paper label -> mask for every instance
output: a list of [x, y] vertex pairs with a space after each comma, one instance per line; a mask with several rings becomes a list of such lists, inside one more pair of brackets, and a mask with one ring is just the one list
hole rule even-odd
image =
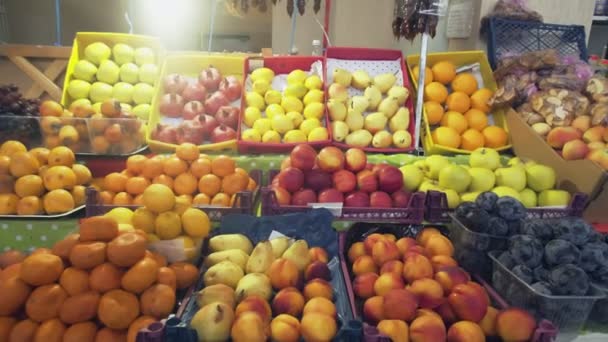
[[463, 39], [470, 37], [472, 30], [473, 15], [474, 13], [473, 2], [470, 0], [457, 0], [450, 3], [448, 11], [446, 29], [446, 35], [448, 39], [457, 38]]

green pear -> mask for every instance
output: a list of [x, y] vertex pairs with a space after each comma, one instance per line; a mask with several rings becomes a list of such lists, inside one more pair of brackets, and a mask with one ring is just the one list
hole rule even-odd
[[134, 86], [128, 83], [122, 82], [118, 82], [113, 86], [113, 90], [112, 97], [122, 103], [129, 103], [132, 101], [132, 97], [134, 89]]
[[262, 273], [249, 273], [239, 280], [235, 292], [237, 302], [241, 301], [249, 296], [255, 295], [260, 297], [268, 301], [271, 299], [272, 291], [272, 287], [270, 279], [266, 274]]
[[372, 134], [368, 131], [363, 129], [359, 129], [350, 133], [346, 136], [345, 143], [352, 146], [362, 148], [369, 146], [373, 138]]
[[133, 94], [132, 96], [134, 104], [146, 104], [144, 103], [150, 104], [154, 95], [154, 88], [150, 85], [146, 83], [139, 83], [134, 86]]
[[[139, 80], [142, 82], [149, 83], [147, 84], [153, 85], [155, 84], [157, 79], [158, 79], [158, 67], [154, 64], [146, 63], [148, 64], [143, 64], [139, 69]], [[122, 70], [122, 65], [121, 67], [121, 72]], [[135, 65], [133, 64], [131, 63], [131, 65]], [[132, 82], [135, 83], [137, 82]]]
[[252, 71], [250, 75], [252, 82], [254, 82], [260, 79], [265, 79], [270, 84], [275, 76], [274, 70], [265, 67], [259, 68], [258, 68]]
[[394, 133], [401, 130], [407, 130], [410, 124], [410, 110], [404, 107], [400, 107], [397, 111], [389, 120], [389, 129]]
[[264, 96], [264, 100], [266, 105], [275, 104], [280, 104], [282, 100], [282, 94], [278, 91], [273, 89], [269, 89]]
[[216, 302], [206, 305], [194, 314], [190, 323], [190, 327], [195, 330], [199, 341], [225, 341], [229, 340], [234, 319], [234, 313], [233, 308], [221, 302]]
[[520, 201], [521, 201], [521, 197], [519, 192], [507, 186], [498, 186], [491, 190], [500, 197], [512, 197]]
[[120, 69], [113, 61], [109, 60], [105, 60], [100, 63], [96, 76], [98, 81], [106, 83], [112, 85], [119, 81]]
[[364, 121], [364, 128], [370, 132], [370, 133], [374, 134], [384, 129], [387, 123], [388, 119], [383, 113], [379, 112], [375, 112], [365, 116]]
[[396, 81], [396, 77], [394, 74], [390, 73], [386, 73], [378, 75], [373, 79], [373, 84], [378, 87], [378, 88], [382, 94], [387, 93], [390, 88], [394, 85]]
[[345, 122], [341, 121], [333, 121], [331, 124], [332, 134], [333, 140], [339, 142], [343, 142], [346, 138], [350, 131], [348, 126]]
[[444, 189], [443, 191], [446, 195], [447, 200], [449, 209], [454, 209], [461, 203], [461, 199], [459, 195], [455, 190], [449, 189]]
[[350, 98], [348, 106], [349, 107], [362, 113], [366, 111], [369, 106], [369, 101], [367, 97], [363, 96], [354, 96]]
[[392, 142], [392, 134], [385, 130], [381, 130], [374, 134], [374, 135], [372, 139], [372, 146], [376, 148], [387, 148], [391, 146]]
[[249, 255], [253, 251], [253, 246], [250, 240], [245, 235], [239, 234], [222, 234], [211, 238], [209, 241], [209, 247], [211, 252], [223, 251], [233, 249], [239, 249]]
[[471, 192], [483, 192], [492, 190], [495, 186], [496, 178], [495, 174], [491, 170], [483, 168], [470, 168], [468, 171], [472, 179], [468, 190]]
[[411, 165], [406, 165], [401, 167], [400, 169], [402, 173], [403, 177], [403, 181], [404, 187], [407, 191], [411, 192], [415, 192], [421, 184], [424, 178], [424, 174], [422, 170], [417, 166], [413, 164], [409, 164]]
[[381, 101], [377, 109], [377, 111], [381, 112], [389, 119], [393, 117], [398, 110], [399, 108], [398, 98], [388, 97], [387, 97]]
[[289, 85], [296, 84], [300, 84], [304, 85], [304, 83], [308, 75], [307, 73], [300, 69], [296, 69], [292, 71], [287, 75], [287, 84]]
[[422, 192], [435, 191], [439, 191], [443, 192], [445, 190], [439, 186], [437, 182], [438, 181], [426, 179], [420, 184], [418, 191]]
[[410, 94], [408, 89], [406, 87], [402, 86], [395, 85], [388, 90], [387, 96], [397, 98], [398, 102], [400, 106], [403, 106], [409, 97]]
[[139, 119], [147, 121], [149, 118], [151, 106], [150, 104], [139, 104], [133, 108], [133, 114], [137, 116]]
[[100, 65], [101, 62], [110, 58], [111, 54], [111, 49], [105, 44], [101, 42], [96, 42], [86, 46], [84, 52], [85, 58], [90, 62], [96, 65]]
[[135, 51], [130, 45], [119, 43], [114, 45], [112, 49], [113, 59], [119, 66], [124, 64], [133, 62], [134, 58]]
[[367, 110], [374, 111], [377, 109], [379, 105], [382, 100], [382, 94], [377, 86], [373, 85], [368, 87], [367, 87], [364, 92], [364, 96], [368, 98], [369, 102], [369, 106]]
[[153, 50], [150, 48], [144, 47], [139, 48], [135, 49], [134, 58], [136, 64], [141, 67], [142, 65], [147, 64], [152, 64], [156, 62], [155, 58], [155, 54]]
[[294, 83], [287, 85], [287, 86], [284, 91], [284, 96], [293, 96], [298, 98], [301, 99], [305, 96], [308, 91], [308, 89], [301, 83]]
[[501, 163], [500, 156], [496, 150], [488, 148], [479, 148], [472, 152], [469, 158], [469, 165], [472, 167], [478, 167], [485, 168], [489, 169], [493, 171], [500, 167]]
[[133, 63], [126, 63], [121, 66], [119, 70], [119, 76], [121, 81], [124, 82], [132, 84], [136, 84], [140, 79], [140, 70], [138, 66]]
[[358, 70], [353, 73], [352, 74], [351, 86], [357, 89], [362, 90], [363, 90], [371, 85], [372, 80], [368, 73], [366, 71], [362, 70]]
[[244, 275], [244, 271], [239, 266], [234, 263], [230, 261], [222, 261], [210, 267], [205, 273], [203, 277], [206, 286], [218, 284], [224, 284], [234, 289], [237, 285], [239, 281]]
[[248, 254], [243, 251], [239, 249], [231, 249], [210, 253], [205, 259], [204, 265], [207, 267], [210, 267], [222, 261], [230, 261], [236, 264], [244, 270], [245, 270], [249, 256]]
[[520, 196], [522, 204], [527, 208], [533, 208], [537, 206], [538, 198], [537, 200], [537, 195], [535, 191], [529, 188], [526, 188], [520, 192]]
[[538, 205], [541, 207], [556, 206], [563, 207], [569, 205], [571, 197], [570, 193], [564, 190], [543, 190], [538, 196]]
[[477, 198], [481, 193], [482, 192], [467, 192], [460, 195], [461, 202], [475, 202]]
[[265, 273], [275, 259], [270, 241], [264, 241], [258, 243], [253, 250], [248, 259], [247, 264], [245, 269], [246, 273]]
[[67, 90], [68, 93], [72, 99], [82, 99], [88, 97], [91, 89], [91, 84], [85, 81], [76, 79], [71, 81], [68, 85]]
[[351, 109], [349, 109], [346, 117], [345, 122], [351, 132], [358, 130], [363, 128], [365, 120], [361, 112]]
[[314, 102], [324, 102], [324, 93], [322, 90], [316, 89], [310, 89], [306, 94], [303, 99], [304, 106]]
[[527, 186], [531, 189], [537, 192], [540, 192], [554, 188], [556, 183], [556, 174], [554, 169], [548, 166], [539, 164], [535, 164], [526, 167], [525, 169], [527, 180]]
[[432, 155], [427, 157], [425, 162], [426, 166], [426, 170], [425, 174], [429, 179], [437, 180], [439, 176], [440, 171], [444, 168], [450, 165], [450, 161], [446, 157], [439, 155]]
[[470, 175], [467, 170], [460, 166], [455, 164], [451, 164], [441, 169], [439, 173], [439, 186], [445, 189], [450, 189], [455, 190], [458, 194], [466, 191], [471, 183], [472, 179]]
[[252, 91], [245, 93], [245, 99], [247, 106], [251, 107], [255, 107], [262, 111], [264, 110], [266, 106], [265, 104], [264, 97], [258, 93], [253, 91]]
[[410, 133], [408, 131], [404, 130], [398, 130], [393, 132], [393, 145], [398, 148], [408, 148], [411, 146], [412, 142], [412, 137]]
[[270, 241], [272, 248], [273, 253], [275, 258], [281, 258], [281, 257], [285, 251], [289, 246], [291, 240], [287, 237], [278, 237], [271, 240]]
[[74, 70], [73, 75], [77, 79], [89, 82], [93, 82], [98, 69], [94, 64], [87, 60], [81, 60], [76, 63]]
[[96, 82], [91, 85], [89, 93], [89, 97], [93, 103], [104, 102], [112, 97], [113, 88], [111, 85], [101, 82]]
[[206, 286], [200, 291], [196, 295], [196, 301], [197, 305], [201, 308], [209, 304], [216, 302], [224, 303], [233, 309], [236, 305], [236, 300], [235, 293], [234, 289], [226, 285], [222, 284], [215, 284], [217, 285]]
[[511, 188], [518, 192], [522, 191], [526, 186], [526, 172], [524, 168], [519, 167], [515, 167], [501, 168], [495, 170], [496, 180], [496, 184], [499, 186], [506, 186]]
[[287, 259], [293, 262], [297, 267], [300, 272], [304, 271], [310, 262], [310, 258], [308, 245], [305, 240], [297, 240], [283, 253], [282, 258]]
[[329, 112], [330, 117], [332, 121], [343, 121], [346, 119], [347, 113], [347, 108], [344, 102], [333, 99], [330, 99], [327, 104], [327, 108]]
[[332, 83], [328, 89], [328, 94], [330, 99], [335, 99], [339, 101], [345, 102], [347, 101], [349, 96], [347, 87], [343, 86], [342, 84], [336, 83]]
[[345, 87], [350, 87], [352, 79], [352, 74], [348, 71], [344, 69], [340, 68], [335, 68], [337, 69], [334, 69], [332, 74], [333, 78], [333, 82], [336, 83], [340, 84]]

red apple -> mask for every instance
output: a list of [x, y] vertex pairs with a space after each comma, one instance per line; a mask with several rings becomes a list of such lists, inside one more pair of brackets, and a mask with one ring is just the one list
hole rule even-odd
[[176, 128], [165, 124], [158, 124], [154, 129], [151, 134], [152, 139], [163, 142], [167, 143], [176, 144]]
[[319, 203], [343, 203], [344, 201], [344, 197], [342, 193], [335, 189], [331, 188], [323, 190], [319, 193], [318, 200]]
[[237, 100], [241, 97], [241, 93], [242, 89], [241, 83], [237, 77], [233, 76], [228, 76], [223, 78], [219, 85], [219, 91], [223, 92], [226, 97], [232, 102]]
[[355, 207], [362, 208], [369, 207], [370, 205], [370, 199], [369, 195], [365, 192], [361, 191], [356, 191], [346, 196], [344, 203], [345, 207]]
[[310, 203], [315, 203], [317, 202], [317, 198], [316, 194], [313, 190], [309, 189], [303, 189], [294, 193], [291, 197], [291, 204], [293, 205], [302, 206], [306, 206]]
[[301, 189], [304, 184], [304, 175], [302, 171], [293, 167], [289, 167], [284, 170], [280, 172], [277, 176], [279, 180], [279, 186], [286, 189], [291, 193], [295, 192]]
[[305, 173], [305, 187], [309, 188], [315, 191], [321, 191], [332, 187], [332, 179], [331, 175], [319, 169], [313, 169]]
[[368, 170], [361, 170], [357, 175], [357, 181], [358, 189], [365, 192], [372, 193], [378, 189], [378, 181], [376, 175], [372, 171]]
[[277, 186], [273, 188], [273, 190], [277, 199], [278, 204], [281, 205], [290, 205], [291, 203], [291, 194], [285, 189], [279, 186]]
[[186, 120], [190, 120], [195, 118], [195, 117], [199, 115], [204, 114], [204, 106], [201, 102], [197, 101], [190, 101], [185, 104], [183, 110], [182, 118]]
[[393, 166], [388, 165], [378, 171], [379, 189], [382, 191], [389, 193], [392, 193], [403, 188], [403, 177], [401, 171], [397, 168]]
[[221, 106], [215, 116], [217, 120], [220, 124], [223, 124], [233, 128], [236, 128], [238, 124], [238, 118], [240, 113], [240, 109], [236, 107], [230, 106]]
[[367, 163], [367, 158], [365, 153], [363, 150], [356, 148], [351, 148], [345, 152], [345, 159], [346, 169], [356, 173], [364, 169]]
[[199, 83], [203, 85], [207, 90], [207, 91], [212, 92], [217, 90], [221, 81], [221, 75], [218, 69], [212, 66], [202, 71], [199, 76]]
[[404, 190], [398, 190], [391, 195], [393, 207], [400, 208], [406, 208], [409, 206], [409, 202], [411, 197], [411, 193], [407, 192]]
[[159, 111], [163, 114], [170, 117], [178, 117], [182, 115], [184, 104], [183, 98], [179, 95], [175, 93], [164, 94], [161, 99], [159, 107]]
[[357, 184], [357, 180], [355, 175], [351, 172], [347, 170], [339, 170], [332, 175], [332, 180], [334, 188], [343, 193], [348, 193], [356, 189]]
[[199, 122], [201, 131], [207, 136], [210, 136], [214, 129], [219, 125], [216, 119], [212, 116], [204, 114], [198, 116], [193, 120], [197, 120]]
[[370, 194], [370, 206], [376, 208], [391, 208], [392, 206], [392, 199], [390, 195], [384, 192], [380, 191], [377, 191]]
[[194, 84], [189, 84], [182, 92], [181, 94], [184, 99], [186, 102], [191, 101], [201, 101], [201, 102], [205, 100], [207, 96], [207, 92], [204, 86], [199, 83], [192, 83]]
[[330, 146], [322, 149], [317, 156], [317, 163], [319, 168], [327, 172], [334, 172], [343, 169], [345, 160], [343, 152], [339, 149], [335, 147]]
[[225, 125], [219, 125], [212, 131], [211, 136], [211, 140], [213, 143], [217, 143], [230, 140], [236, 139], [237, 133], [236, 135], [236, 131], [232, 128]]
[[166, 93], [174, 93], [181, 94], [186, 87], [188, 86], [188, 82], [186, 78], [178, 74], [174, 73], [166, 76], [163, 81], [164, 91]]
[[315, 165], [317, 154], [315, 150], [309, 145], [305, 144], [300, 144], [293, 148], [290, 154], [290, 158], [294, 167], [298, 168], [303, 171], [312, 170]]
[[229, 104], [229, 100], [228, 99], [223, 93], [219, 92], [215, 92], [209, 97], [205, 100], [204, 104], [206, 113], [215, 116], [218, 111], [220, 107], [225, 106]]
[[178, 127], [176, 133], [176, 140], [177, 144], [187, 143], [191, 143], [197, 145], [203, 144], [205, 137], [200, 127], [200, 123], [198, 121], [190, 120], [184, 120]]

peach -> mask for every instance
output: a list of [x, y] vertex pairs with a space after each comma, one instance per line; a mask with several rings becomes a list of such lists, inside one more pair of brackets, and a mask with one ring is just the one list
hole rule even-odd
[[377, 242], [385, 240], [387, 238], [383, 235], [378, 233], [373, 233], [366, 237], [364, 241], [365, 251], [367, 255], [372, 255], [372, 251], [373, 247]]
[[392, 260], [387, 262], [383, 265], [382, 266], [380, 270], [380, 274], [389, 273], [393, 273], [397, 275], [398, 276], [402, 276], [403, 270], [403, 266], [404, 266], [403, 262], [402, 262], [398, 260]]
[[424, 246], [430, 256], [442, 255], [452, 257], [454, 252], [454, 247], [450, 240], [446, 237], [440, 234], [435, 234], [427, 239]]
[[473, 322], [465, 321], [462, 321], [455, 323], [448, 329], [447, 336], [447, 342], [485, 342], [485, 336], [483, 331], [479, 325]]
[[573, 127], [556, 127], [549, 132], [547, 136], [547, 142], [551, 147], [555, 148], [560, 149], [569, 141], [581, 138], [582, 134], [579, 130]]
[[406, 289], [393, 289], [384, 295], [384, 318], [389, 319], [396, 319], [405, 321], [409, 321], [414, 318], [419, 304], [418, 299], [415, 294]]
[[363, 242], [357, 242], [353, 244], [352, 244], [349, 249], [347, 254], [348, 258], [351, 263], [354, 263], [357, 258], [361, 256], [366, 255], [365, 247]]
[[271, 331], [271, 337], [272, 341], [281, 342], [298, 342], [300, 339], [300, 322], [294, 317], [287, 314], [280, 314], [272, 320], [270, 327]]
[[235, 318], [239, 319], [238, 318], [241, 314], [252, 312], [257, 314], [261, 318], [263, 322], [268, 323], [270, 322], [272, 315], [271, 307], [265, 299], [257, 295], [250, 295], [238, 304], [235, 310]]
[[430, 316], [434, 317], [438, 319], [442, 319], [442, 318], [436, 311], [429, 309], [419, 308], [421, 309], [416, 310], [416, 314], [414, 319], [425, 316]]
[[422, 255], [428, 258], [431, 257], [427, 254], [429, 253], [423, 247], [419, 245], [416, 245], [409, 248], [404, 255], [404, 261], [408, 254], [417, 254]]
[[599, 150], [594, 150], [590, 152], [589, 153], [586, 157], [586, 159], [588, 159], [596, 163], [606, 170], [608, 170], [608, 149], [597, 149]]
[[448, 297], [448, 301], [456, 315], [462, 320], [466, 320], [474, 322], [478, 322], [482, 320], [486, 313], [489, 304], [487, 296], [484, 296], [476, 287], [471, 285], [472, 281], [467, 283], [456, 285], [452, 290]]
[[586, 143], [597, 142], [603, 142], [603, 137], [605, 130], [606, 129], [602, 126], [594, 126], [585, 131], [584, 130], [583, 139]]
[[468, 283], [471, 279], [469, 274], [461, 268], [456, 266], [442, 267], [435, 275], [434, 279], [441, 285], [445, 293], [449, 294], [456, 285]]
[[577, 160], [585, 158], [589, 152], [589, 148], [585, 142], [579, 139], [571, 140], [564, 144], [562, 152], [562, 157], [566, 160]]
[[344, 201], [344, 194], [339, 191], [335, 189], [331, 188], [329, 188], [321, 191], [318, 196], [318, 202], [321, 203], [343, 203]]
[[355, 190], [357, 186], [357, 179], [355, 175], [351, 172], [347, 170], [340, 170], [332, 174], [332, 179], [333, 187], [339, 191], [343, 193], [348, 193]]
[[374, 290], [376, 294], [381, 296], [387, 294], [390, 290], [397, 289], [401, 289], [405, 286], [401, 277], [392, 273], [386, 273], [381, 275], [380, 275], [374, 284]]
[[318, 341], [331, 341], [337, 333], [337, 323], [334, 317], [331, 317], [321, 313], [312, 312], [304, 315], [301, 321], [301, 333], [304, 340], [313, 342]]
[[458, 318], [447, 301], [444, 301], [440, 306], [434, 309], [437, 314], [442, 318], [445, 323], [450, 324], [455, 322], [458, 321]]
[[572, 121], [571, 126], [577, 129], [582, 132], [586, 132], [591, 126], [591, 116], [586, 115], [582, 115], [577, 117]]
[[277, 185], [278, 186], [271, 187], [274, 192], [277, 199], [277, 203], [283, 206], [292, 204], [291, 203], [291, 194], [285, 189]]
[[303, 316], [312, 313], [321, 313], [331, 317], [336, 317], [337, 313], [337, 310], [334, 303], [326, 298], [322, 297], [313, 298], [306, 303], [303, 310]]
[[387, 262], [393, 260], [397, 260], [400, 258], [400, 254], [395, 242], [386, 240], [382, 241], [379, 241], [374, 244], [372, 250], [372, 257], [377, 266], [381, 267], [383, 265]]
[[317, 201], [317, 196], [316, 194], [313, 190], [309, 189], [302, 189], [293, 193], [291, 197], [291, 205], [302, 206], [308, 206], [309, 203], [316, 203]]
[[496, 308], [489, 306], [486, 314], [479, 324], [483, 331], [486, 336], [497, 336], [496, 325], [496, 319], [499, 312]]
[[392, 199], [390, 195], [388, 193], [380, 191], [376, 191], [370, 194], [370, 207], [375, 208], [391, 208], [392, 206]]
[[367, 162], [367, 158], [365, 153], [363, 150], [356, 148], [349, 148], [345, 153], [345, 165], [347, 169], [353, 172], [357, 172], [363, 170], [366, 166]]
[[272, 312], [276, 315], [283, 314], [287, 314], [295, 317], [299, 317], [303, 309], [305, 304], [305, 300], [303, 295], [294, 287], [289, 287], [281, 290], [275, 295], [272, 304]]
[[429, 238], [434, 235], [438, 234], [441, 235], [441, 231], [438, 229], [434, 227], [426, 227], [417, 235], [416, 240], [418, 243], [424, 246]]
[[317, 164], [321, 170], [328, 172], [335, 172], [344, 168], [345, 157], [342, 151], [336, 147], [330, 146], [324, 148], [318, 153], [317, 158]]
[[357, 208], [366, 208], [370, 206], [370, 203], [369, 194], [365, 192], [361, 191], [356, 191], [347, 195], [344, 200], [344, 207]]
[[396, 245], [400, 252], [402, 256], [406, 253], [408, 249], [412, 247], [417, 245], [416, 241], [412, 238], [408, 237], [403, 237], [396, 241]]
[[297, 266], [292, 261], [287, 259], [280, 258], [273, 261], [266, 273], [270, 279], [271, 283], [274, 288], [279, 290], [284, 288], [297, 286], [300, 282], [300, 273]]
[[332, 188], [332, 178], [330, 174], [326, 172], [319, 169], [313, 169], [305, 172], [305, 188], [308, 188], [314, 191], [320, 192], [325, 189]]
[[371, 325], [375, 325], [382, 320], [385, 319], [384, 314], [384, 297], [380, 296], [375, 296], [370, 298], [369, 298], [364, 302], [363, 309], [363, 315], [364, 321]]
[[284, 170], [280, 171], [280, 173], [276, 176], [278, 179], [278, 185], [291, 193], [298, 191], [303, 186], [304, 182], [304, 173], [300, 169], [293, 167], [289, 167]]
[[444, 291], [441, 285], [436, 281], [432, 279], [428, 278], [422, 278], [414, 281], [407, 289], [417, 296], [419, 300], [420, 307], [425, 308], [433, 309], [441, 305], [444, 301]]
[[607, 145], [603, 142], [592, 142], [588, 144], [587, 145], [590, 151], [601, 149], [604, 149], [606, 146]]
[[397, 240], [396, 236], [394, 234], [386, 233], [382, 235], [387, 239], [387, 240], [392, 242], [396, 242]]
[[357, 186], [359, 190], [371, 193], [378, 189], [378, 183], [376, 175], [372, 171], [368, 170], [363, 170], [358, 172], [356, 178], [357, 182]]
[[536, 328], [536, 322], [533, 316], [532, 316], [526, 311], [516, 308], [509, 308], [498, 313], [496, 320], [496, 330], [499, 337], [506, 341], [527, 341], [531, 339]]
[[304, 288], [303, 293], [307, 301], [313, 298], [319, 297], [323, 297], [332, 300], [333, 298], [333, 289], [330, 283], [325, 280], [317, 278], [307, 283]]
[[468, 285], [476, 289], [477, 292], [489, 303], [490, 303], [490, 298], [486, 290], [483, 286], [478, 283], [472, 281], [468, 283]]
[[380, 333], [390, 338], [392, 342], [409, 342], [409, 332], [407, 324], [403, 321], [399, 320], [383, 320], [378, 323], [377, 328]]
[[372, 257], [368, 255], [364, 255], [357, 258], [353, 264], [352, 270], [355, 275], [360, 275], [366, 273], [378, 273], [378, 269]]
[[408, 252], [405, 257], [404, 263], [403, 276], [408, 283], [411, 283], [415, 280], [425, 278], [433, 278], [433, 268], [429, 259], [425, 256], [420, 254]]
[[436, 255], [431, 258], [431, 263], [435, 272], [437, 272], [443, 268], [444, 267], [451, 267], [458, 266], [458, 262], [451, 257], [450, 257], [442, 255]]
[[303, 171], [312, 170], [315, 165], [317, 154], [315, 150], [309, 145], [305, 144], [300, 144], [293, 148], [290, 154], [289, 161], [290, 159], [290, 165]]
[[323, 248], [319, 247], [313, 247], [309, 249], [309, 254], [311, 262], [320, 261], [318, 262], [327, 263], [329, 262], [329, 257], [327, 253]]
[[366, 299], [371, 297], [375, 295], [374, 285], [377, 279], [378, 279], [378, 275], [374, 273], [366, 273], [356, 277], [353, 282], [353, 290], [355, 294], [360, 298]]
[[291, 162], [291, 158], [290, 157], [286, 157], [281, 163], [280, 169], [281, 171], [287, 168], [292, 166]]
[[316, 278], [323, 279], [329, 281], [331, 280], [331, 273], [326, 263], [319, 261], [315, 261], [310, 264], [306, 268], [304, 277], [305, 281], [310, 281]]
[[413, 320], [410, 325], [410, 342], [444, 342], [446, 339], [446, 328], [444, 322], [438, 316], [428, 315], [423, 315]]
[[238, 316], [237, 316], [231, 328], [231, 340], [234, 342], [265, 342], [268, 338], [269, 333], [267, 328], [267, 324], [260, 315], [254, 312], [245, 312]]

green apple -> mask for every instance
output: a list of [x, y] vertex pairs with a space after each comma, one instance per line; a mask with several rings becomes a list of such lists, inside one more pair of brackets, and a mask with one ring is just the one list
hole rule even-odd
[[555, 206], [565, 206], [569, 205], [571, 197], [570, 193], [566, 191], [562, 190], [544, 190], [539, 194], [538, 199], [538, 204], [540, 207]]
[[302, 86], [304, 82], [308, 76], [308, 74], [302, 70], [298, 69], [291, 71], [287, 76], [287, 81], [288, 85], [295, 84], [302, 84]]
[[443, 191], [446, 195], [448, 204], [448, 208], [453, 209], [454, 209], [460, 204], [461, 200], [460, 196], [459, 195], [455, 190], [449, 189], [444, 189]]
[[147, 63], [142, 65], [139, 69], [139, 81], [147, 83], [151, 85], [155, 84], [158, 78], [158, 69], [157, 65], [149, 63]]
[[480, 192], [489, 191], [494, 188], [496, 180], [496, 176], [491, 170], [484, 168], [478, 168], [474, 167], [469, 169], [468, 171], [472, 178], [471, 183], [468, 190], [472, 192]]
[[113, 58], [115, 62], [119, 65], [123, 65], [124, 64], [133, 62], [134, 58], [134, 50], [130, 45], [119, 43], [114, 45], [112, 49]]
[[84, 54], [86, 59], [92, 63], [99, 66], [101, 62], [110, 58], [111, 54], [111, 49], [105, 44], [101, 42], [95, 42], [85, 47]]
[[291, 83], [293, 84], [288, 84], [284, 91], [284, 96], [292, 96], [302, 100], [308, 91], [308, 89], [301, 83]]
[[68, 85], [67, 91], [71, 98], [74, 99], [78, 99], [87, 98], [89, 95], [91, 88], [91, 84], [88, 82], [81, 80], [72, 80]]
[[495, 169], [496, 181], [497, 186], [506, 186], [511, 188], [518, 192], [523, 190], [526, 186], [526, 172], [524, 168], [516, 166], [512, 167]]
[[517, 157], [511, 157], [507, 162], [507, 166], [523, 166], [525, 165], [521, 158]]
[[253, 127], [254, 124], [256, 120], [260, 119], [262, 117], [261, 112], [258, 107], [247, 107], [244, 112], [243, 119], [244, 123], [249, 127]]
[[441, 169], [439, 173], [439, 186], [445, 189], [450, 189], [454, 190], [458, 193], [465, 192], [471, 183], [472, 178], [469, 174], [467, 170], [456, 164], [451, 164]]
[[90, 93], [89, 91], [89, 97], [93, 103], [102, 102], [112, 98], [113, 87], [106, 83], [100, 82], [96, 82], [91, 85]]
[[482, 192], [467, 192], [460, 195], [461, 202], [474, 202], [481, 193]]
[[526, 188], [520, 192], [520, 196], [522, 204], [527, 208], [532, 208], [537, 206], [537, 195], [535, 191], [529, 188]]
[[264, 67], [260, 68], [258, 68], [252, 71], [250, 75], [252, 82], [254, 82], [260, 79], [264, 79], [269, 83], [271, 83], [275, 75], [274, 71], [271, 69]]
[[146, 83], [139, 83], [134, 86], [133, 94], [132, 96], [134, 104], [150, 104], [154, 95], [154, 88], [150, 85]]
[[126, 82], [131, 84], [135, 84], [139, 82], [139, 77], [140, 71], [138, 66], [133, 63], [126, 63], [121, 66], [119, 70], [119, 75], [120, 79], [122, 82]]
[[444, 168], [450, 165], [450, 161], [446, 157], [439, 155], [433, 155], [426, 158], [425, 162], [426, 166], [425, 173], [426, 177], [436, 180], [438, 179], [440, 171]]
[[289, 131], [294, 129], [293, 123], [291, 119], [284, 115], [275, 115], [271, 120], [272, 129], [276, 131], [281, 134], [284, 134]]
[[495, 170], [501, 166], [500, 156], [496, 150], [488, 148], [479, 148], [472, 152], [469, 158], [469, 165], [472, 167], [479, 167], [486, 168], [491, 170]]
[[304, 83], [305, 87], [310, 90], [319, 90], [321, 89], [323, 85], [323, 81], [321, 79], [318, 75], [312, 75], [308, 77], [307, 77]]
[[312, 89], [307, 92], [303, 99], [304, 106], [305, 105], [307, 105], [313, 102], [324, 102], [324, 92], [318, 89]]
[[424, 175], [423, 171], [418, 167], [412, 164], [400, 167], [403, 177], [403, 182], [404, 188], [408, 191], [412, 192], [416, 191], [423, 181]]
[[128, 103], [132, 102], [132, 99], [134, 90], [134, 86], [128, 83], [122, 82], [117, 82], [113, 87], [113, 91], [112, 96], [117, 100], [122, 103]]
[[155, 55], [154, 51], [150, 48], [144, 47], [143, 47], [135, 49], [134, 57], [135, 63], [139, 66], [141, 66], [145, 64], [151, 64], [155, 63]]
[[553, 168], [545, 165], [537, 164], [526, 166], [525, 170], [527, 178], [527, 183], [528, 187], [537, 192], [551, 189], [555, 187], [556, 181], [556, 174]]
[[282, 100], [282, 95], [279, 91], [272, 89], [270, 89], [265, 93], [264, 98], [266, 105], [275, 104], [280, 104]]
[[491, 190], [500, 197], [505, 197], [507, 196], [512, 197], [520, 201], [521, 203], [521, 198], [520, 193], [512, 188], [505, 186], [498, 186]]
[[[265, 112], [267, 117], [271, 119], [275, 116], [278, 115], [283, 115], [285, 114], [285, 110], [280, 105], [276, 104], [271, 104], [267, 106]], [[258, 107], [253, 107], [256, 108]]]
[[245, 100], [248, 106], [257, 107], [262, 112], [265, 108], [265, 102], [263, 96], [256, 92], [247, 92], [245, 96]]
[[76, 63], [73, 74], [75, 78], [89, 82], [93, 82], [98, 69], [94, 64], [87, 60], [81, 60]]
[[260, 79], [253, 82], [252, 86], [252, 90], [257, 93], [263, 96], [266, 94], [266, 93], [270, 88], [271, 87], [269, 82], [265, 79]]
[[281, 101], [281, 105], [285, 111], [286, 112], [296, 111], [301, 113], [303, 110], [303, 103], [297, 97], [291, 96], [285, 96], [287, 97], [283, 97]]
[[98, 81], [110, 84], [112, 85], [119, 81], [120, 72], [120, 68], [112, 60], [106, 60], [101, 62], [96, 75]]
[[151, 108], [151, 104], [139, 104], [133, 108], [133, 114], [137, 116], [139, 118], [143, 120], [149, 120], [149, 116]]

